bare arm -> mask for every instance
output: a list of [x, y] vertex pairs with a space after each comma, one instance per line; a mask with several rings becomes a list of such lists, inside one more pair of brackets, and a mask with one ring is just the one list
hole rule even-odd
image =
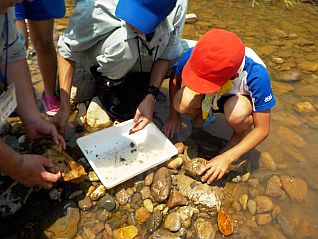
[[75, 62], [68, 59], [66, 59], [59, 55], [58, 58], [59, 79], [60, 89], [60, 108], [59, 112], [55, 115], [52, 121], [53, 122], [54, 122], [58, 129], [58, 131], [62, 134], [64, 133], [66, 125], [70, 112], [70, 94], [73, 76], [74, 74]]
[[[132, 129], [131, 128], [130, 133], [134, 133], [142, 129], [148, 124], [153, 121], [152, 120], [153, 114], [155, 101], [155, 97], [150, 94], [149, 93], [139, 105], [138, 107], [133, 121], [134, 125]], [[153, 66], [151, 73], [149, 84], [158, 87], [159, 89], [166, 74], [169, 67], [169, 62], [170, 61], [158, 59], [160, 60], [156, 60]], [[141, 120], [139, 124], [137, 123]]]
[[253, 114], [254, 128], [243, 138], [241, 142], [232, 148], [222, 154], [215, 157], [205, 166], [200, 170], [200, 174], [207, 173], [202, 177], [202, 181], [206, 181], [210, 184], [216, 179], [222, 178], [228, 168], [230, 163], [231, 163], [240, 157], [254, 148], [264, 140], [268, 136], [270, 128], [270, 110], [262, 112], [254, 112]]
[[174, 107], [174, 99], [177, 92], [181, 87], [181, 78], [174, 74], [174, 76], [170, 79], [169, 84], [169, 106], [170, 114], [163, 128], [163, 132], [164, 132], [166, 136], [171, 137], [177, 132], [178, 132], [181, 126], [181, 118], [179, 112], [176, 111]]

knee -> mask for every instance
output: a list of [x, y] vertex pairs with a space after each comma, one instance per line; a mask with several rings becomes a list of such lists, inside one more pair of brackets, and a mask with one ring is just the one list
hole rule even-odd
[[229, 124], [232, 126], [244, 125], [251, 124], [251, 120], [252, 108], [250, 101], [244, 96], [236, 96], [231, 98], [225, 103], [224, 107], [225, 115]]
[[35, 41], [31, 43], [33, 44], [35, 49], [38, 54], [47, 54], [52, 53], [55, 49], [54, 43], [50, 41], [35, 40]]

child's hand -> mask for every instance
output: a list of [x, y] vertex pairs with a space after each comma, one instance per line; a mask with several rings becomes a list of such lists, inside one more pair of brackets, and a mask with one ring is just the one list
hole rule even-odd
[[168, 118], [163, 128], [163, 131], [165, 135], [169, 138], [171, 138], [180, 130], [182, 122], [180, 115], [178, 112], [172, 112]]
[[201, 169], [200, 168], [199, 174], [202, 175], [205, 171], [206, 173], [202, 176], [201, 180], [202, 182], [206, 182], [206, 180], [208, 184], [210, 184], [216, 179], [221, 179], [225, 173], [228, 169], [230, 162], [225, 155], [222, 154], [215, 157]]

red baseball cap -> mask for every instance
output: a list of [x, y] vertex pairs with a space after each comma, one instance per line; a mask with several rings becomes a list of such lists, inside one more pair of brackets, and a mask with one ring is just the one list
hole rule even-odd
[[185, 65], [182, 72], [182, 80], [185, 85], [192, 90], [199, 93], [206, 94], [213, 93], [217, 91], [238, 72], [243, 60], [245, 52], [245, 47], [242, 41], [234, 33], [220, 29], [213, 29], [203, 35], [194, 48], [192, 53], [189, 59]]

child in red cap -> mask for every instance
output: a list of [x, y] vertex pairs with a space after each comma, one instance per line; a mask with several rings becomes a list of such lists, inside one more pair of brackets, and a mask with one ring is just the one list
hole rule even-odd
[[[205, 34], [198, 42], [195, 47], [188, 50], [174, 66], [176, 73], [174, 78], [170, 84], [170, 97], [174, 107], [170, 107], [171, 114], [163, 130], [167, 136], [171, 136], [180, 129], [181, 121], [179, 113], [187, 113], [195, 116], [193, 120], [193, 126], [197, 127], [201, 126], [204, 120], [212, 113], [224, 113], [226, 120], [233, 130], [233, 134], [227, 145], [228, 150], [213, 158], [206, 166], [201, 169], [202, 181], [206, 181], [211, 184], [213, 180], [222, 178], [228, 168], [229, 164], [236, 160], [259, 144], [267, 137], [270, 127], [270, 109], [275, 105], [276, 101], [273, 95], [270, 83], [268, 72], [265, 65], [252, 49], [245, 47], [241, 40], [233, 33], [219, 29], [213, 29]], [[181, 79], [184, 86], [181, 88]]]

